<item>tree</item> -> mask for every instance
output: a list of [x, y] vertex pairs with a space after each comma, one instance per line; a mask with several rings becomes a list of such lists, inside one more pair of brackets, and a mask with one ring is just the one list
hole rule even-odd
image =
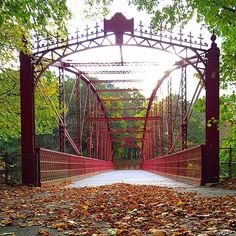
[[[15, 152], [19, 151], [20, 129], [20, 101], [19, 78], [19, 72], [11, 69], [5, 69], [0, 74], [0, 114], [1, 112], [0, 121], [0, 152]], [[52, 133], [53, 129], [57, 126], [57, 122], [54, 116], [54, 112], [51, 108], [51, 104], [45, 98], [45, 96], [49, 96], [55, 107], [58, 109], [57, 94], [57, 87], [58, 89], [57, 78], [51, 72], [47, 72], [41, 81], [47, 86], [36, 91], [35, 101], [36, 111], [36, 134], [41, 135], [48, 134]]]
[[160, 7], [161, 4], [156, 0], [151, 1], [143, 0], [132, 0], [131, 2], [136, 5], [137, 5], [139, 10], [145, 10], [152, 15], [152, 22], [155, 28], [159, 28], [161, 26], [167, 28], [173, 27], [177, 25], [184, 25], [195, 16], [197, 16], [197, 22], [204, 22], [210, 31], [223, 38], [222, 47], [222, 86], [225, 87], [230, 84], [235, 84], [236, 80], [236, 45], [235, 33], [236, 31], [236, 2], [228, 0], [210, 1], [199, 0], [197, 1], [192, 0], [188, 1], [173, 0], [168, 4], [161, 8]]
[[[0, 3], [0, 65], [1, 69], [0, 76], [0, 110], [1, 114], [0, 121], [0, 150], [8, 151], [10, 152], [19, 151], [20, 125], [20, 108], [19, 85], [18, 59], [19, 51], [23, 51], [30, 54], [34, 38], [33, 37], [36, 32], [40, 35], [46, 35], [55, 32], [61, 33], [66, 32], [66, 20], [70, 17], [70, 13], [67, 8], [66, 4], [66, 0], [47, 0], [43, 1], [37, 0], [2, 0]], [[50, 134], [55, 126], [55, 120], [48, 104], [39, 92], [36, 95], [36, 118], [37, 116], [36, 131], [37, 134]], [[47, 83], [47, 88], [42, 91], [48, 95], [52, 95], [52, 101], [56, 98], [55, 82], [54, 77], [51, 73], [47, 73], [43, 80], [42, 78], [42, 83]], [[26, 40], [29, 43], [26, 45], [22, 42]]]
[[25, 50], [24, 45], [21, 39], [26, 39], [29, 43], [28, 49], [30, 49], [33, 42], [33, 35], [37, 32], [43, 35], [56, 31], [63, 32], [66, 30], [66, 20], [70, 17], [70, 13], [67, 8], [66, 4], [66, 0], [47, 0], [43, 1], [39, 0], [30, 0], [32, 1], [24, 0], [1, 0], [0, 5], [0, 67], [6, 67], [13, 66], [16, 61], [18, 57], [17, 51]]

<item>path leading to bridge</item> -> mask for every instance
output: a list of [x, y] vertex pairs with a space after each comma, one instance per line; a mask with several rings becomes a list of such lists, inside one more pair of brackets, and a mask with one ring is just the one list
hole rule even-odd
[[116, 170], [102, 173], [95, 175], [76, 181], [72, 184], [68, 185], [68, 187], [76, 188], [85, 187], [97, 187], [105, 185], [108, 185], [116, 183], [123, 183], [143, 185], [153, 185], [157, 186], [174, 188], [179, 191], [186, 192], [194, 192], [203, 196], [210, 197], [217, 197], [229, 195], [233, 195], [236, 196], [236, 191], [234, 190], [223, 189], [220, 187], [216, 187], [212, 188], [208, 187], [199, 187], [188, 184], [175, 181], [169, 178], [164, 177], [148, 171], [140, 170]]
[[[56, 235], [80, 236], [84, 235], [99, 236], [109, 236], [113, 235], [126, 236], [187, 235], [191, 236], [198, 235], [213, 235], [217, 236], [224, 235], [236, 235], [236, 213], [235, 204], [236, 200], [235, 191], [231, 191], [231, 197], [229, 193], [219, 189], [213, 192], [208, 192], [207, 198], [201, 196], [195, 190], [200, 188], [189, 185], [178, 183], [150, 172], [139, 170], [125, 170], [123, 171], [113, 171], [100, 174], [75, 182], [72, 186], [76, 188], [69, 188], [64, 184], [53, 186], [47, 186], [40, 188], [35, 188], [24, 186], [15, 186], [0, 185], [0, 235], [18, 236], [35, 235], [51, 236]], [[84, 186], [99, 186], [97, 187], [88, 187], [80, 188]], [[179, 192], [182, 189], [188, 193]]]
[[191, 187], [193, 186], [183, 183], [177, 182], [168, 178], [158, 175], [154, 173], [142, 170], [114, 170], [116, 171], [111, 171], [103, 173], [98, 174], [75, 182], [75, 183], [71, 184], [70, 187], [88, 187], [99, 186], [116, 183], [142, 184], [153, 185], [163, 186], [168, 187]]

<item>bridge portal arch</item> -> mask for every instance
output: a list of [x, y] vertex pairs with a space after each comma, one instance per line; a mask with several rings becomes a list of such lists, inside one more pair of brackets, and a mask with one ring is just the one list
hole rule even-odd
[[[46, 39], [36, 38], [36, 42], [32, 55], [27, 55], [22, 52], [20, 54], [20, 77], [21, 99], [21, 115], [22, 151], [23, 183], [37, 185], [37, 178], [38, 165], [35, 150], [35, 133], [34, 96], [35, 88], [43, 73], [52, 65], [60, 68], [64, 68], [86, 79], [78, 70], [67, 68], [68, 64], [63, 61], [64, 58], [72, 54], [94, 48], [100, 47], [119, 46], [136, 46], [157, 49], [172, 53], [180, 57], [180, 66], [191, 65], [198, 73], [205, 84], [206, 92], [206, 123], [206, 144], [207, 148], [213, 150], [207, 161], [209, 168], [208, 175], [205, 180], [208, 182], [218, 182], [219, 174], [219, 134], [216, 121], [219, 119], [219, 57], [220, 53], [215, 41], [216, 39], [215, 34], [211, 37], [212, 43], [210, 48], [204, 43], [201, 35], [198, 42], [193, 40], [191, 33], [186, 40], [180, 29], [179, 37], [174, 36], [173, 32], [165, 32], [161, 31], [155, 32], [151, 27], [146, 31], [141, 23], [138, 29], [134, 29], [134, 19], [127, 20], [121, 13], [117, 13], [109, 20], [104, 20], [104, 26], [103, 28], [96, 25], [94, 33], [87, 30], [85, 34], [79, 35], [77, 31], [74, 36], [67, 36], [64, 40], [57, 35], [54, 39], [48, 36]], [[145, 124], [150, 118], [150, 111], [154, 97], [162, 80], [167, 76], [165, 74], [154, 90], [150, 99], [145, 118]], [[108, 122], [102, 102], [94, 87], [89, 87], [94, 93], [99, 104], [104, 114], [104, 119]], [[143, 137], [145, 138], [146, 132], [145, 127]]]

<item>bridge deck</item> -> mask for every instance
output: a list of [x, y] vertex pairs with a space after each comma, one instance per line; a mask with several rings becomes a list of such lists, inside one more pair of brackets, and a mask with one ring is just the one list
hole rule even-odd
[[94, 186], [98, 186], [116, 183], [142, 184], [153, 185], [163, 186], [170, 187], [190, 187], [192, 186], [184, 183], [177, 182], [168, 178], [155, 174], [154, 173], [142, 170], [114, 170], [116, 171], [111, 171], [103, 173], [98, 174], [75, 182], [72, 184], [68, 186], [71, 187], [83, 187], [87, 186], [91, 187]]

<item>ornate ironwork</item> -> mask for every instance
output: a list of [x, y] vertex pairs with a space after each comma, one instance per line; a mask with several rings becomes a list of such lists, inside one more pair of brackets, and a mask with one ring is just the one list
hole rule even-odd
[[187, 113], [187, 77], [186, 66], [182, 66], [181, 71], [181, 124], [182, 142], [182, 150], [185, 149], [187, 149]]
[[[21, 54], [21, 91], [26, 92], [21, 97], [22, 111], [22, 121], [29, 121], [29, 132], [22, 131], [22, 151], [24, 171], [23, 175], [24, 183], [37, 185], [38, 181], [36, 177], [36, 163], [34, 147], [34, 102], [33, 90], [26, 91], [27, 85], [24, 80], [31, 79], [30, 88], [37, 85], [43, 73], [51, 66], [59, 68], [59, 89], [60, 108], [64, 111], [63, 84], [64, 71], [68, 71], [76, 75], [83, 85], [75, 83], [68, 102], [68, 108], [71, 108], [72, 95], [76, 92], [77, 100], [77, 127], [77, 139], [75, 143], [66, 126], [66, 113], [57, 116], [61, 123], [60, 136], [62, 141], [65, 136], [77, 154], [82, 152], [82, 139], [86, 134], [87, 154], [98, 159], [110, 161], [112, 157], [112, 142], [119, 137], [113, 137], [108, 123], [124, 120], [131, 121], [126, 123], [131, 126], [135, 125], [135, 121], [143, 121], [143, 137], [135, 139], [142, 141], [142, 158], [147, 160], [154, 157], [158, 153], [162, 155], [166, 154], [164, 146], [167, 140], [168, 146], [167, 150], [170, 154], [175, 148], [182, 134], [184, 138], [183, 144], [186, 148], [187, 125], [191, 112], [191, 107], [200, 93], [201, 80], [195, 91], [189, 108], [186, 104], [186, 66], [190, 65], [197, 71], [207, 90], [207, 112], [206, 119], [218, 119], [219, 97], [218, 89], [219, 85], [219, 51], [215, 43], [215, 37], [212, 37], [212, 45], [209, 51], [200, 34], [196, 39], [190, 32], [186, 37], [181, 29], [177, 32], [161, 30], [157, 31], [140, 23], [138, 27], [134, 27], [134, 19], [127, 20], [121, 13], [117, 13], [111, 20], [104, 20], [104, 29], [97, 24], [93, 27], [87, 27], [82, 34], [78, 29], [74, 35], [69, 34], [65, 37], [49, 35], [44, 39], [37, 35], [32, 57]], [[111, 66], [119, 66], [123, 69], [124, 66], [139, 66], [134, 63], [124, 62], [121, 54], [121, 62], [99, 64], [95, 63], [85, 64], [69, 62], [63, 59], [75, 53], [94, 48], [118, 45], [122, 54], [122, 46], [135, 46], [162, 50], [177, 55], [180, 59], [158, 82], [152, 93], [150, 98], [129, 98], [123, 97], [111, 98], [99, 97], [100, 92], [112, 92], [116, 90], [97, 90], [94, 84], [101, 83], [140, 82], [136, 80], [116, 80], [90, 81], [78, 67]], [[172, 115], [171, 84], [169, 84], [167, 101], [167, 115], [165, 115], [163, 97], [157, 111], [156, 96], [162, 84], [169, 76], [171, 72], [183, 67], [182, 72], [182, 92], [181, 96], [182, 102], [182, 128], [173, 139]], [[139, 106], [148, 101], [145, 117], [108, 117], [105, 104], [113, 101], [140, 101]], [[207, 148], [212, 147], [217, 149], [219, 140], [216, 123], [206, 129]], [[214, 169], [219, 161], [217, 150], [209, 159], [210, 168], [207, 181], [217, 181], [218, 169]], [[88, 73], [139, 73], [141, 70], [107, 70], [91, 71], [87, 69]], [[164, 120], [167, 119], [168, 139], [164, 139]], [[132, 108], [122, 109], [126, 116]], [[215, 101], [217, 108], [209, 108], [210, 104]], [[117, 92], [132, 91], [129, 89], [117, 89]], [[126, 129], [126, 133], [134, 133], [135, 130]], [[128, 143], [133, 137], [123, 137]], [[216, 81], [212, 81], [213, 74], [216, 75]], [[86, 94], [81, 95], [81, 86]], [[59, 147], [63, 151], [63, 143]], [[22, 129], [27, 127], [22, 123]], [[213, 142], [209, 137], [214, 136]], [[138, 106], [133, 110], [140, 110]], [[26, 135], [30, 134], [30, 140]], [[115, 109], [111, 107], [110, 112]], [[30, 72], [25, 71], [29, 68]], [[159, 136], [157, 133], [159, 128]], [[30, 160], [27, 155], [30, 155]]]
[[65, 128], [66, 130], [65, 123], [65, 98], [64, 94], [65, 90], [64, 83], [64, 68], [59, 68], [59, 103], [59, 111], [61, 111], [59, 122], [59, 134], [60, 146], [60, 150], [61, 152], [65, 152], [66, 151], [65, 146]]
[[[202, 36], [200, 36], [198, 41], [193, 37], [192, 33], [185, 37], [184, 38], [181, 31], [179, 35], [174, 35], [173, 32], [167, 32], [151, 30], [148, 30], [143, 27], [139, 29], [132, 29], [132, 26], [128, 26], [131, 22], [127, 21], [123, 15], [119, 14], [112, 19], [114, 22], [127, 22], [127, 32], [123, 27], [122, 33], [117, 31], [117, 27], [119, 28], [121, 24], [115, 23], [116, 27], [106, 29], [105, 31], [96, 24], [96, 32], [90, 31], [88, 27], [86, 28], [85, 32], [80, 35], [76, 32], [73, 36], [69, 35], [68, 37], [63, 39], [58, 36], [52, 36], [43, 39], [38, 36], [36, 38], [33, 57], [36, 70], [35, 71], [35, 79], [38, 80], [42, 74], [49, 66], [54, 64], [56, 61], [61, 60], [65, 57], [79, 51], [83, 51], [91, 48], [95, 48], [105, 46], [113, 46], [121, 43], [123, 45], [145, 47], [166, 51], [177, 55], [202, 73], [203, 73], [202, 69], [204, 69], [206, 64], [205, 54], [207, 51], [207, 44], [203, 42]], [[112, 36], [116, 35], [116, 38], [120, 37], [123, 39], [117, 39], [115, 42]]]

